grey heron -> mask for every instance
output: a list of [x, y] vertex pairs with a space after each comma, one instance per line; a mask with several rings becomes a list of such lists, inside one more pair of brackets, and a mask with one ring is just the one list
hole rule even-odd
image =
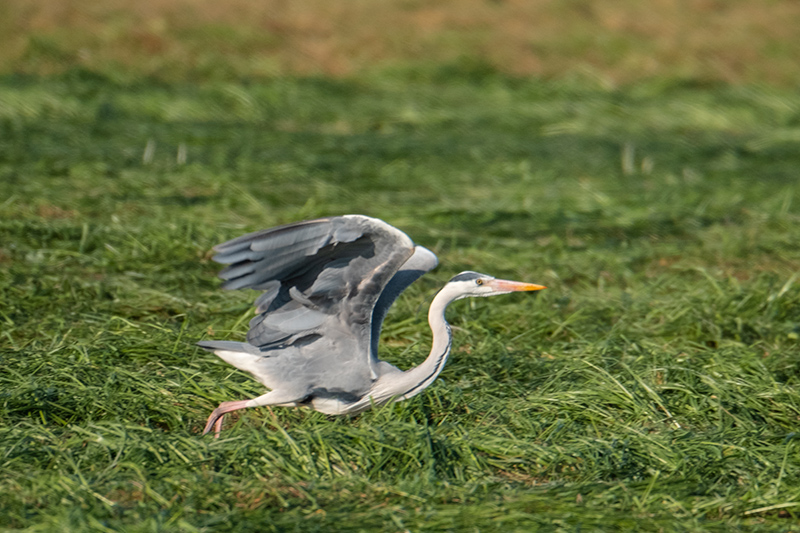
[[411, 398], [430, 385], [439, 375], [451, 351], [452, 335], [444, 314], [448, 304], [469, 296], [483, 297], [513, 292], [542, 290], [544, 286], [500, 279], [468, 270], [455, 276], [437, 294], [430, 305], [428, 319], [433, 335], [431, 352], [423, 363], [405, 372], [378, 358], [378, 343], [383, 321], [394, 300], [414, 281], [439, 264], [436, 255], [422, 246], [416, 246], [406, 234], [381, 220], [360, 215], [348, 215], [305, 221], [251, 233], [216, 246], [214, 261], [228, 265], [220, 274], [226, 289], [249, 288], [264, 291], [255, 299], [256, 315], [250, 322], [246, 342], [202, 341], [197, 344], [237, 368], [250, 373], [270, 391], [254, 399], [222, 402], [209, 416], [203, 435], [213, 427], [218, 438], [225, 413], [260, 406], [308, 406], [325, 414], [353, 414], [390, 401]]

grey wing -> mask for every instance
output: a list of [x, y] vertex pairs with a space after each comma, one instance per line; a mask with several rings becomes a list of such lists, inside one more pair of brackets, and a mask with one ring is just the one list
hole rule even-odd
[[[349, 215], [301, 222], [248, 234], [217, 246], [214, 261], [229, 265], [220, 274], [226, 289], [251, 288], [264, 291], [255, 301], [257, 316], [251, 320], [246, 341], [263, 351], [314, 343], [317, 357], [331, 357], [330, 366], [354, 363], [373, 379], [377, 372], [370, 352], [371, 324], [373, 309], [386, 285], [414, 253], [414, 244], [406, 234], [380, 220], [358, 215]], [[341, 350], [344, 338], [351, 338], [358, 349]], [[325, 350], [324, 342], [331, 343], [330, 350]]]
[[373, 309], [371, 339], [371, 349], [370, 353], [374, 367], [378, 362], [378, 348], [382, 326], [388, 310], [401, 293], [420, 277], [434, 268], [438, 265], [438, 260], [435, 254], [422, 246], [416, 246], [413, 254], [394, 275], [385, 287]]

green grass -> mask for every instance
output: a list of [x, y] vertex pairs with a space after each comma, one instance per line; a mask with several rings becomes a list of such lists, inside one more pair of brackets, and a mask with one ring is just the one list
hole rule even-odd
[[[59, 78], [0, 78], [0, 525], [10, 531], [264, 531], [508, 531], [552, 530], [793, 531], [800, 511], [800, 278], [800, 185], [800, 96], [762, 88], [652, 83], [614, 91], [582, 81], [540, 82], [506, 78], [474, 65], [459, 64], [446, 68], [384, 73], [356, 81], [309, 78], [245, 84], [169, 85], [150, 80], [127, 86], [77, 71]], [[311, 217], [352, 212], [377, 216], [399, 227], [439, 255], [442, 264], [397, 303], [384, 329], [383, 357], [404, 368], [423, 360], [429, 346], [425, 307], [438, 287], [463, 268], [548, 285], [543, 293], [455, 303], [448, 314], [455, 328], [455, 350], [439, 381], [416, 398], [347, 419], [299, 410], [250, 410], [229, 423], [219, 441], [198, 433], [219, 401], [249, 398], [264, 391], [253, 380], [193, 345], [202, 338], [243, 338], [253, 294], [219, 291], [209, 248], [244, 232]]]

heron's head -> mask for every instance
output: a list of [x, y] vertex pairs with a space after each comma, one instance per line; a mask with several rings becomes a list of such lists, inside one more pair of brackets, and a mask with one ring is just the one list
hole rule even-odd
[[497, 279], [491, 276], [471, 271], [465, 271], [452, 278], [447, 286], [459, 295], [454, 299], [459, 299], [467, 297], [484, 297], [521, 291], [537, 291], [547, 288], [542, 285], [513, 281]]

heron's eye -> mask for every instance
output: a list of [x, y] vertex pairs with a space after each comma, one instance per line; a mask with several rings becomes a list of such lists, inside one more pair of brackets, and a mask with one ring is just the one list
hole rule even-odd
[[479, 286], [483, 284], [483, 280], [482, 279], [478, 279], [474, 282], [477, 283], [475, 284]]

